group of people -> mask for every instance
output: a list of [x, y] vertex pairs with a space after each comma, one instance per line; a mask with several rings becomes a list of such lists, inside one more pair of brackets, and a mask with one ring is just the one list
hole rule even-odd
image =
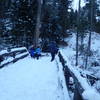
[[[57, 45], [56, 42], [52, 41], [48, 44], [47, 48], [48, 46], [47, 50], [48, 48], [48, 50], [51, 54], [51, 62], [55, 59], [55, 55], [58, 53], [58, 49], [59, 50]], [[31, 56], [31, 57], [39, 59], [39, 58], [41, 55], [42, 50], [41, 49], [38, 45], [37, 47], [32, 46], [32, 48], [30, 48], [29, 52]]]
[[41, 49], [38, 45], [37, 47], [32, 46], [29, 51], [30, 54], [32, 58], [37, 58], [38, 60], [41, 55]]

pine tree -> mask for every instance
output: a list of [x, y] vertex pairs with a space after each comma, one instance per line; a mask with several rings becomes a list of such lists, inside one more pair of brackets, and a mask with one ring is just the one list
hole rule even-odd
[[16, 45], [20, 45], [28, 47], [28, 46], [33, 44], [34, 35], [36, 23], [37, 7], [37, 2], [33, 0], [30, 2], [29, 2], [26, 0], [23, 0], [19, 1], [17, 3], [17, 1], [13, 3], [12, 10], [12, 15], [13, 13], [12, 17], [13, 27], [11, 34], [12, 32], [13, 37], [16, 37]]
[[44, 4], [43, 9], [44, 11], [43, 12], [42, 27], [42, 32], [41, 36], [47, 38], [49, 40], [55, 40], [57, 42], [61, 41], [65, 36], [66, 32], [66, 31], [70, 26], [70, 22], [69, 24], [70, 20], [69, 22], [70, 18], [69, 18], [70, 16], [68, 15], [70, 15], [68, 11], [69, 7], [71, 3], [71, 0], [44, 0]]

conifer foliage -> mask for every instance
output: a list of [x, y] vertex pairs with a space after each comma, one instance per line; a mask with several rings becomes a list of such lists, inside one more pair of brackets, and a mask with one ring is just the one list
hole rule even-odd
[[[58, 43], [62, 43], [60, 42], [65, 40], [63, 39], [68, 36], [66, 29], [76, 29], [77, 25], [77, 14], [78, 12], [72, 9], [72, 4], [73, 0], [40, 0], [41, 2], [41, 10], [40, 19], [41, 25], [37, 27], [39, 30], [40, 32], [38, 37], [36, 34], [37, 34], [36, 32], [37, 20], [39, 4], [38, 0], [0, 0], [0, 43], [5, 46], [7, 44], [11, 45], [12, 46], [24, 46], [28, 47], [33, 44], [36, 37], [37, 36], [37, 38], [41, 38], [42, 41], [46, 40], [49, 41], [54, 40]], [[92, 0], [84, 0], [86, 1], [86, 5], [79, 10], [81, 10], [80, 15], [79, 31], [80, 31], [79, 37], [80, 37], [83, 39], [85, 30], [89, 30], [90, 26], [90, 12], [91, 7], [90, 2]], [[94, 0], [93, 7], [93, 12], [92, 16], [93, 24], [93, 30], [100, 32], [100, 27], [99, 29], [100, 23], [100, 4], [99, 0]]]

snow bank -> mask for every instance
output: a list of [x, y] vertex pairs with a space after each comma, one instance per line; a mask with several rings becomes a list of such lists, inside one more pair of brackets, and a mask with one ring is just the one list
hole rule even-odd
[[59, 59], [57, 55], [56, 59], [58, 67], [59, 71], [58, 69], [59, 80], [61, 85], [63, 86], [62, 91], [64, 95], [64, 100], [70, 100], [69, 94], [68, 91], [66, 84], [64, 75], [63, 71], [63, 67], [62, 66], [60, 62], [59, 64]]
[[88, 89], [90, 90], [85, 90], [82, 95], [83, 95], [84, 99], [89, 100], [100, 100], [100, 94], [98, 93], [96, 93], [98, 92], [93, 89]]
[[[61, 53], [64, 58], [65, 60], [66, 58], [68, 68], [71, 70], [71, 73], [72, 71], [77, 78], [84, 90], [83, 94], [82, 94], [85, 99], [86, 97], [86, 100], [96, 100], [100, 100], [100, 94], [92, 87], [88, 84], [87, 79], [82, 77], [80, 74], [80, 73], [75, 66], [71, 66], [71, 63], [70, 62], [63, 52], [60, 50]], [[95, 98], [95, 99], [92, 97], [95, 95], [96, 95]], [[91, 95], [92, 95], [92, 96], [91, 97]]]
[[[92, 55], [93, 56], [89, 57], [88, 61], [88, 65], [87, 69], [85, 69], [86, 55], [83, 53], [81, 56], [79, 51], [79, 55], [78, 62], [78, 66], [77, 68], [75, 67], [75, 69], [79, 70], [82, 74], [83, 75], [87, 75], [85, 74], [91, 75], [91, 74], [96, 77], [99, 78], [100, 78], [100, 34], [95, 32], [92, 32], [91, 41], [91, 47]], [[69, 60], [70, 62], [69, 66], [70, 65], [71, 66], [75, 66], [76, 61], [76, 55], [75, 57], [76, 53], [76, 50], [75, 52], [76, 46], [75, 48], [76, 44], [76, 33], [74, 32], [72, 33], [72, 31], [70, 32], [69, 30], [69, 35], [70, 33], [72, 34], [72, 35], [64, 40], [68, 43], [68, 46], [64, 48], [62, 48], [62, 50], [65, 58], [65, 56], [68, 58], [66, 58], [69, 64]], [[83, 41], [84, 45], [84, 49], [82, 49], [86, 52], [88, 42], [89, 36], [89, 32], [88, 30], [85, 34], [84, 40]], [[100, 82], [95, 82], [93, 86], [100, 92]], [[79, 42], [79, 46], [81, 44], [80, 40]]]

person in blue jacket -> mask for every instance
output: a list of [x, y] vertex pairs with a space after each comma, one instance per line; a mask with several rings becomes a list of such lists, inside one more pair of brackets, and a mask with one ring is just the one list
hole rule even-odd
[[58, 53], [58, 49], [59, 50], [57, 45], [56, 42], [52, 41], [53, 42], [49, 42], [51, 43], [47, 46], [49, 46], [49, 50], [51, 54], [51, 62], [55, 59], [55, 55]]
[[31, 56], [31, 57], [39, 59], [39, 58], [41, 55], [41, 49], [38, 45], [37, 47], [32, 46], [34, 47], [30, 48], [29, 52]]
[[35, 50], [35, 56], [38, 60], [41, 55], [41, 49], [38, 45], [37, 48]]
[[34, 46], [30, 48], [29, 51], [31, 57], [35, 57], [35, 50]]

